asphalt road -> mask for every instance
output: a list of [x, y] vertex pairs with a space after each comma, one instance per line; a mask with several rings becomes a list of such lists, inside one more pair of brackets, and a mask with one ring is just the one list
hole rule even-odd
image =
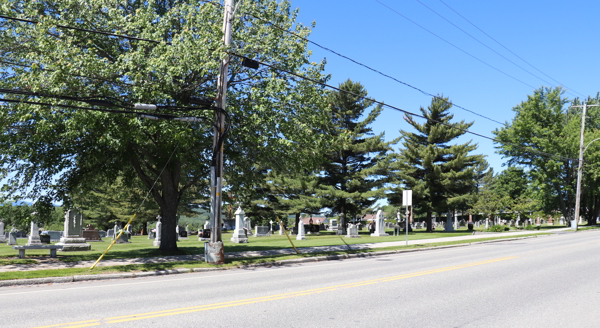
[[457, 248], [357, 259], [265, 268], [242, 269], [213, 273], [199, 273], [99, 282], [84, 282], [43, 286], [0, 287], [0, 327], [252, 327], [566, 327], [600, 327], [600, 231], [591, 231]]

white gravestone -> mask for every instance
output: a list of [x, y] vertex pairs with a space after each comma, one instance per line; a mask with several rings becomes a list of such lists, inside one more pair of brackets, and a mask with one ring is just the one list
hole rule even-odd
[[326, 230], [331, 231], [336, 231], [338, 228], [338, 223], [337, 219], [331, 219], [330, 221], [330, 225], [328, 229]]
[[17, 245], [16, 234], [16, 230], [13, 225], [13, 228], [12, 226], [11, 231], [9, 233], [9, 238], [8, 245]]
[[239, 206], [235, 213], [235, 227], [231, 241], [235, 243], [248, 243], [248, 239], [246, 233], [244, 229], [244, 215], [245, 213]]
[[302, 220], [299, 220], [298, 223], [298, 232], [296, 238], [296, 240], [305, 240], [305, 233], [304, 224]]
[[42, 245], [39, 234], [39, 229], [36, 223], [32, 221], [31, 222], [31, 227], [29, 236], [27, 246], [34, 245]]
[[64, 231], [64, 235], [56, 245], [63, 246], [61, 251], [65, 252], [72, 251], [86, 251], [91, 250], [91, 244], [86, 243], [86, 239], [82, 237], [83, 214], [76, 209], [69, 209], [65, 214]]
[[120, 228], [118, 224], [116, 222], [113, 228], [113, 232], [114, 231], [112, 236], [113, 238], [114, 239], [115, 239], [119, 232]]
[[379, 210], [378, 211], [376, 217], [376, 225], [375, 232], [370, 235], [373, 236], [385, 236], [389, 235], [384, 231], [384, 224], [385, 220], [383, 211]]
[[158, 220], [156, 224], [156, 237], [154, 241], [153, 242], [153, 246], [158, 247], [160, 247], [161, 239], [161, 232], [162, 224], [160, 220], [161, 218], [159, 215], [157, 218]]
[[0, 241], [1, 243], [5, 242], [4, 227], [4, 222], [2, 221], [0, 221]]
[[349, 238], [360, 238], [360, 236], [358, 233], [358, 226], [350, 223], [348, 225], [347, 233], [346, 237]]
[[255, 232], [254, 237], [267, 237], [270, 235], [269, 230], [267, 226], [262, 226], [256, 225], [255, 228]]
[[251, 233], [252, 230], [251, 225], [251, 219], [248, 217], [244, 217], [244, 225], [247, 230], [247, 231]]
[[179, 241], [179, 226], [180, 225], [176, 224], [175, 233], [176, 231], [176, 240]]
[[453, 231], [454, 231], [454, 229], [452, 219], [452, 215], [450, 212], [446, 217], [445, 230], [446, 232]]
[[270, 227], [270, 228], [269, 232], [272, 233], [273, 231], [273, 223], [275, 223], [271, 220], [269, 221]]
[[206, 222], [205, 220], [204, 229], [212, 229], [212, 225], [210, 221], [211, 220], [207, 220]]
[[280, 222], [280, 226], [279, 235], [284, 235], [284, 230], [285, 230], [283, 222]]

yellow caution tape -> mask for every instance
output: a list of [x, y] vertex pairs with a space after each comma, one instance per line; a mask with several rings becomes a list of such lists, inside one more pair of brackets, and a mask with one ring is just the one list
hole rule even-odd
[[296, 254], [300, 254], [298, 250], [296, 248], [294, 244], [289, 236], [287, 232], [283, 227], [279, 218], [280, 217], [276, 217], [276, 219], [279, 225], [280, 225], [280, 229], [284, 229], [283, 230], [286, 236], [290, 242], [292, 246], [296, 253]]
[[127, 229], [128, 227], [136, 217], [136, 214], [133, 214], [126, 225], [112, 241], [111, 243], [103, 253], [97, 260], [90, 268], [90, 270], [93, 270], [96, 266], [104, 257], [116, 242], [122, 235]]

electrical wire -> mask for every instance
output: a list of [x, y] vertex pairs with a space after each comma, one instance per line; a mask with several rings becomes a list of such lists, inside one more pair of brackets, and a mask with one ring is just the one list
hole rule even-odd
[[[533, 149], [528, 148], [520, 145], [504, 142], [494, 138], [470, 131], [466, 129], [459, 128], [447, 123], [429, 118], [400, 108], [392, 105], [386, 104], [372, 98], [353, 93], [325, 83], [312, 78], [306, 77], [282, 68], [281, 68], [260, 61], [254, 60], [260, 64], [273, 69], [320, 85], [325, 87], [363, 99], [371, 101], [384, 107], [390, 108], [408, 115], [414, 116], [438, 123], [479, 137], [487, 139], [500, 144], [509, 145], [542, 155], [550, 157], [557, 157], [563, 160], [578, 160], [565, 157], [555, 154], [548, 153]], [[233, 52], [229, 52], [230, 55], [243, 59], [251, 59]]]
[[[456, 28], [485, 47], [496, 54], [517, 67], [538, 79], [551, 86], [556, 87], [554, 84], [545, 80], [529, 71], [508, 58], [489, 46], [477, 38], [458, 26], [448, 19], [421, 1], [419, 0], [414, 0], [423, 6]], [[578, 96], [568, 91], [566, 91], [574, 96]]]
[[[395, 106], [389, 105], [371, 98], [352, 93], [314, 79], [306, 77], [279, 67], [256, 60], [253, 60], [265, 66], [305, 80], [310, 81], [337, 91], [347, 93], [359, 98], [368, 100], [386, 107], [414, 116], [433, 121], [440, 124], [483, 138], [490, 140], [497, 143], [509, 145], [542, 155], [550, 157], [557, 157], [563, 160], [578, 160], [561, 156], [556, 154], [552, 154], [514, 144], [506, 143], [494, 138], [470, 131], [466, 129], [462, 129], [440, 121], [429, 119], [421, 115], [407, 111]], [[102, 32], [86, 29], [75, 28], [73, 27], [61, 25], [57, 25], [58, 27], [83, 31], [93, 33], [97, 32], [103, 34], [130, 39], [155, 43], [160, 43], [163, 42], [154, 40], [134, 37], [106, 32]], [[418, 24], [407, 18], [403, 15], [377, 0], [376, 1], [403, 17], [436, 36], [437, 35]], [[32, 23], [37, 23], [37, 21], [13, 18], [8, 16], [0, 15], [0, 18], [11, 19]], [[226, 52], [230, 55], [243, 59], [252, 60], [251, 58], [232, 52]], [[456, 47], [444, 39], [441, 39], [455, 47]], [[472, 55], [457, 47], [459, 50]], [[475, 58], [481, 61], [481, 60], [473, 56]], [[534, 87], [530, 86], [531, 88], [535, 89]], [[488, 66], [492, 66], [486, 63]]]
[[519, 59], [524, 62], [528, 65], [555, 82], [559, 85], [561, 85], [570, 90], [578, 94], [583, 97], [585, 97], [584, 95], [569, 87], [553, 78], [539, 69], [534, 66], [530, 63], [512, 51], [480, 28], [469, 20], [447, 4], [445, 1], [439, 0], [442, 3], [459, 16], [488, 37], [499, 45]]
[[379, 0], [374, 0], [389, 10], [405, 19], [424, 30], [434, 36], [460, 51], [489, 67], [506, 76], [527, 86], [535, 90], [536, 88], [529, 84], [501, 70], [490, 64], [475, 56], [463, 49], [457, 46], [450, 42], [428, 29], [407, 17]]
[[[312, 44], [324, 50], [334, 54], [378, 74], [410, 88], [435, 99], [448, 103], [451, 103], [443, 98], [423, 90], [408, 83], [400, 80], [396, 78], [349, 57], [311, 40], [287, 29], [281, 27], [276, 24], [269, 21], [252, 13], [244, 12], [244, 15], [252, 17], [270, 25], [275, 28], [292, 35], [302, 40]], [[454, 103], [452, 103], [453, 106], [480, 117], [498, 124], [503, 125], [508, 127], [509, 125], [476, 112]], [[221, 4], [213, 3], [213, 4], [221, 6]]]

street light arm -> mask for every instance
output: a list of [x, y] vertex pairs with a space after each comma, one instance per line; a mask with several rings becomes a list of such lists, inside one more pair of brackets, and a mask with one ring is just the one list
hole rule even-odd
[[585, 152], [590, 145], [594, 142], [598, 140], [600, 140], [600, 138], [597, 138], [588, 143], [584, 149], [583, 153], [584, 152], [585, 154]]

